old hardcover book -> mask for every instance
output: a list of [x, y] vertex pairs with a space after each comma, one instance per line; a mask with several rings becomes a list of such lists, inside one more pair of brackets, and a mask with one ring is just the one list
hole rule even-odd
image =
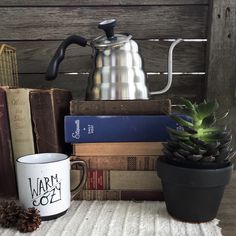
[[[113, 155], [109, 156], [79, 156], [79, 159], [85, 160], [89, 169], [104, 170], [145, 170], [147, 171], [152, 170], [156, 170], [156, 166], [157, 160], [159, 156], [157, 155], [149, 156], [145, 155], [141, 156], [137, 155], [126, 155], [122, 156]], [[70, 158], [75, 160], [78, 158], [75, 156]]]
[[73, 144], [73, 155], [82, 156], [109, 156], [113, 155], [120, 156], [124, 155], [125, 156], [132, 155], [130, 156], [143, 155], [151, 156], [154, 155], [162, 155], [163, 143], [161, 142], [109, 142], [107, 143], [79, 143]]
[[72, 98], [72, 95], [70, 91], [61, 89], [56, 89], [40, 90], [42, 89], [30, 92], [30, 100], [33, 124], [35, 135], [36, 148], [38, 153], [49, 152], [60, 152], [70, 154], [71, 152], [71, 145], [64, 142], [64, 116], [69, 114], [69, 103]]
[[103, 190], [82, 190], [79, 194], [75, 196], [74, 200], [102, 200], [100, 201], [109, 200], [129, 200], [144, 201], [142, 200], [151, 201], [163, 201], [164, 197], [162, 191], [154, 190]]
[[18, 88], [12, 89], [6, 88], [5, 91], [6, 91], [8, 108], [10, 125], [11, 134], [13, 151], [14, 159], [24, 155], [31, 154], [35, 153], [34, 136], [32, 126], [31, 118], [31, 114], [29, 98], [29, 94], [32, 89], [22, 88]]
[[[169, 135], [168, 131], [166, 127], [174, 129], [179, 129], [184, 127], [181, 126], [168, 115], [108, 115], [98, 116], [92, 115], [88, 116], [76, 115], [71, 115], [69, 116], [65, 116], [65, 141], [68, 143], [85, 143], [108, 142], [165, 142], [169, 139]], [[190, 120], [190, 118], [183, 115], [178, 116], [184, 119]]]
[[15, 168], [12, 150], [11, 137], [10, 130], [8, 113], [7, 104], [6, 94], [4, 89], [0, 87], [0, 197], [11, 197], [16, 198], [17, 196], [17, 189], [15, 175]]
[[[162, 188], [160, 179], [155, 171], [128, 171], [106, 170], [94, 170], [88, 169], [87, 180], [84, 189], [91, 190], [148, 190], [161, 190]], [[74, 178], [78, 178], [71, 182], [77, 182], [80, 175], [80, 170], [76, 170], [78, 171], [78, 175], [76, 175], [76, 171], [74, 171]]]
[[171, 99], [163, 99], [161, 100], [130, 100], [108, 101], [88, 101], [72, 100], [70, 103], [70, 111], [71, 115], [150, 115], [167, 114], [171, 114]]

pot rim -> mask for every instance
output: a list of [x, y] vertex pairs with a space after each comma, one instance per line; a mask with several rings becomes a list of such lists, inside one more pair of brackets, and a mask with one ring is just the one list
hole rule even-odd
[[215, 169], [198, 169], [176, 166], [166, 162], [161, 158], [160, 157], [157, 161], [157, 173], [161, 180], [166, 183], [170, 183], [183, 186], [194, 187], [214, 187], [227, 185], [230, 181], [233, 169], [233, 163], [230, 163], [230, 165], [226, 167]]

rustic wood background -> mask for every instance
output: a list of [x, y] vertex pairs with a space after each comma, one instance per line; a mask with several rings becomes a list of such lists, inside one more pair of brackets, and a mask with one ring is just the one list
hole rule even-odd
[[70, 89], [73, 93], [74, 98], [84, 99], [88, 75], [91, 63], [91, 48], [87, 47], [71, 46], [67, 51], [65, 60], [61, 63], [60, 73], [57, 79], [49, 82], [44, 80], [44, 76], [47, 66], [57, 47], [63, 39], [72, 34], [76, 34], [91, 39], [104, 33], [96, 27], [100, 21], [110, 18], [116, 18], [118, 23], [115, 32], [129, 32], [139, 44], [145, 63], [145, 69], [148, 75], [148, 82], [149, 90], [161, 89], [167, 81], [167, 53], [171, 42], [169, 41], [180, 37], [187, 40], [179, 45], [174, 49], [174, 64], [173, 69], [175, 73], [172, 87], [166, 94], [157, 96], [160, 98], [167, 97], [172, 98], [173, 103], [177, 102], [176, 97], [183, 96], [198, 101], [207, 98], [212, 99], [217, 98], [222, 105], [222, 110], [230, 110], [229, 121], [232, 125], [235, 136], [236, 132], [235, 86], [236, 62], [236, 0], [122, 0], [116, 1], [106, 0], [0, 0], [0, 42], [5, 42], [16, 47], [19, 69], [20, 86], [25, 87], [37, 88], [56, 87]]
[[[160, 89], [164, 87], [167, 80], [167, 58], [168, 49], [171, 43], [169, 39], [183, 38], [189, 40], [178, 45], [174, 51], [174, 64], [173, 69], [175, 73], [173, 85], [169, 92], [158, 97], [169, 97], [184, 96], [196, 100], [202, 100], [204, 93], [206, 54], [206, 41], [195, 42], [195, 39], [207, 40], [208, 10], [208, 0], [123, 0], [119, 1], [103, 0], [57, 0], [53, 1], [45, 0], [0, 0], [0, 41], [8, 43], [16, 47], [19, 69], [20, 86], [35, 88], [55, 87], [66, 88], [72, 90], [74, 97], [84, 99], [88, 75], [91, 63], [91, 48], [87, 47], [72, 46], [68, 48], [65, 60], [61, 63], [59, 76], [56, 80], [49, 82], [44, 80], [44, 74], [50, 60], [61, 41], [72, 33], [91, 39], [104, 33], [96, 27], [100, 21], [110, 18], [117, 18], [116, 32], [129, 32], [139, 44], [144, 59], [145, 69], [148, 74], [148, 85], [151, 90]], [[68, 75], [72, 72], [77, 73], [76, 75]]]

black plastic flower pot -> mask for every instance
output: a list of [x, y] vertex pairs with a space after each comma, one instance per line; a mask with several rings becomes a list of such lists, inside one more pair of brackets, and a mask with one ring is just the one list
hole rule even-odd
[[224, 191], [225, 187], [230, 181], [233, 169], [233, 165], [231, 164], [226, 167], [218, 169], [202, 169], [184, 168], [167, 163], [163, 158], [159, 158], [157, 165], [158, 176], [161, 178], [164, 196], [166, 204], [167, 210], [171, 216], [182, 221], [189, 222], [206, 222], [212, 220], [216, 217], [217, 213]]

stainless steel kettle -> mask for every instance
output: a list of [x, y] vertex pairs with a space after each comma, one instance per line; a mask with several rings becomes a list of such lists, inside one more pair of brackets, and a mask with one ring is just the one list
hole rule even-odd
[[86, 100], [124, 100], [149, 99], [149, 95], [153, 95], [165, 93], [171, 87], [172, 81], [172, 54], [174, 47], [183, 39], [178, 39], [171, 44], [168, 57], [168, 82], [163, 90], [151, 92], [149, 94], [146, 84], [146, 74], [143, 69], [143, 61], [139, 51], [138, 44], [133, 40], [131, 35], [127, 34], [114, 34], [114, 28], [116, 24], [116, 20], [114, 19], [99, 22], [98, 28], [105, 30], [105, 35], [100, 36], [89, 42], [84, 38], [74, 35], [70, 36], [63, 41], [57, 50], [48, 67], [46, 74], [46, 79], [51, 80], [55, 79], [57, 75], [60, 62], [64, 59], [65, 51], [70, 44], [77, 44], [84, 47], [87, 45], [93, 48], [93, 64], [92, 71], [89, 76], [86, 94]]

